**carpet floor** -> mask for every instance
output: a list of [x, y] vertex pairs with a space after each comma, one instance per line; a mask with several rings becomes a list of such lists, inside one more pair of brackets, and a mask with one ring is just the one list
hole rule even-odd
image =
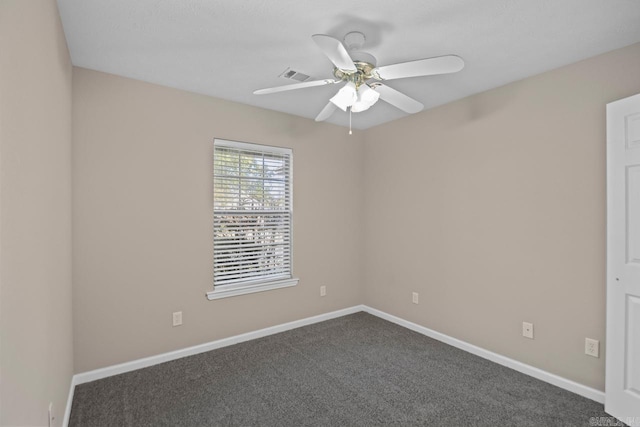
[[371, 426], [380, 425], [411, 426], [415, 425], [480, 426], [588, 426], [591, 417], [608, 417], [600, 404], [365, 313], [346, 316], [77, 386], [75, 390], [69, 425], [73, 427], [113, 426]]

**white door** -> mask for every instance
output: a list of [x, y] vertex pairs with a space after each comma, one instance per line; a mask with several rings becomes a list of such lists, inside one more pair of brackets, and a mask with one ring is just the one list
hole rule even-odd
[[630, 425], [640, 426], [640, 94], [607, 105], [607, 287], [607, 334], [605, 411]]

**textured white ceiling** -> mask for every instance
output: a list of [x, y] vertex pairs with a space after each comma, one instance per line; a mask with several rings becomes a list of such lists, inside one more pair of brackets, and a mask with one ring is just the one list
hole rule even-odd
[[[339, 86], [324, 86], [268, 95], [252, 95], [256, 89], [296, 82], [277, 77], [288, 67], [316, 78], [332, 78], [332, 65], [310, 38], [313, 33], [328, 34], [340, 39], [349, 31], [362, 31], [368, 39], [363, 49], [374, 55], [381, 65], [454, 53], [464, 58], [467, 67], [458, 74], [389, 81], [388, 85], [413, 97], [429, 108], [640, 41], [640, 0], [409, 0], [395, 1], [327, 0], [321, 1], [279, 0], [57, 0], [72, 60], [74, 65], [314, 119]], [[353, 127], [363, 129], [407, 115], [382, 101], [367, 111], [353, 115]], [[327, 121], [348, 126], [348, 114], [338, 111]]]

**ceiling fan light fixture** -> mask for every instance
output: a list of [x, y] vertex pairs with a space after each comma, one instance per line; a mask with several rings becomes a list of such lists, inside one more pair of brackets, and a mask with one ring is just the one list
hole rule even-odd
[[356, 102], [352, 106], [351, 111], [355, 113], [364, 111], [368, 109], [372, 106], [379, 100], [380, 94], [376, 91], [370, 88], [367, 84], [363, 84], [358, 88], [357, 93], [357, 98]]
[[337, 92], [335, 96], [330, 99], [330, 101], [339, 108], [345, 111], [357, 101], [358, 97], [358, 93], [355, 85], [353, 82], [349, 81]]
[[314, 34], [311, 38], [333, 65], [333, 73], [335, 79], [316, 80], [257, 90], [253, 93], [258, 95], [344, 82], [344, 86], [334, 95], [316, 118], [316, 121], [323, 121], [329, 118], [337, 108], [349, 113], [349, 119], [351, 124], [351, 113], [366, 111], [380, 99], [406, 113], [413, 114], [423, 110], [424, 104], [382, 83], [382, 81], [415, 77], [448, 74], [460, 71], [464, 66], [463, 59], [455, 55], [446, 55], [387, 65], [378, 67], [376, 57], [361, 50], [366, 39], [361, 32], [349, 32], [344, 39], [344, 44], [332, 36], [321, 34]]

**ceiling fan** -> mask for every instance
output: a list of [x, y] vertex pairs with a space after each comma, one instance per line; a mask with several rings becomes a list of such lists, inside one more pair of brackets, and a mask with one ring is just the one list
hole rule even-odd
[[312, 36], [313, 41], [335, 66], [333, 72], [335, 79], [316, 80], [253, 91], [259, 95], [345, 82], [343, 86], [330, 100], [314, 120], [323, 121], [330, 117], [337, 108], [354, 113], [365, 111], [372, 106], [380, 99], [409, 114], [417, 113], [423, 109], [424, 105], [412, 98], [380, 82], [389, 80], [432, 75], [454, 73], [462, 70], [465, 62], [457, 55], [448, 55], [411, 61], [378, 67], [375, 56], [360, 50], [365, 42], [365, 35], [359, 32], [349, 32], [344, 38], [345, 44], [328, 35], [317, 34]]

